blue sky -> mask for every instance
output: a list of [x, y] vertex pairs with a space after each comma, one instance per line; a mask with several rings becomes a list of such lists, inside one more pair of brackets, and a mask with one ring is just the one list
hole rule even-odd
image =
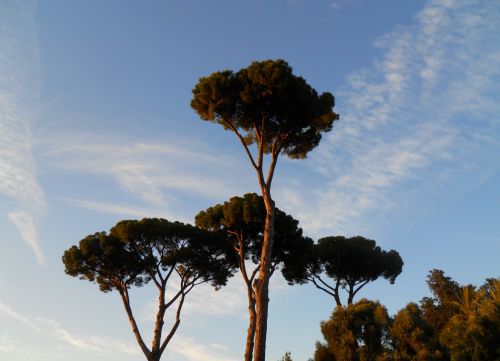
[[[345, 0], [207, 1], [8, 1], [0, 2], [0, 325], [0, 359], [10, 360], [136, 360], [141, 358], [117, 294], [101, 294], [94, 285], [64, 275], [61, 253], [89, 233], [108, 229], [119, 220], [152, 216], [191, 222], [198, 211], [237, 195], [257, 190], [257, 181], [237, 140], [220, 127], [199, 120], [190, 107], [191, 91], [198, 78], [224, 68], [237, 70], [255, 60], [283, 58], [317, 90], [333, 92], [341, 119], [305, 161], [280, 160], [272, 191], [279, 207], [299, 219], [306, 234], [315, 238], [331, 235], [362, 235], [376, 240], [383, 248], [399, 250], [406, 264], [395, 286], [380, 282], [367, 286], [362, 296], [380, 300], [392, 313], [427, 294], [425, 276], [431, 268], [440, 268], [459, 282], [479, 284], [487, 277], [498, 277], [500, 246], [500, 6], [499, 2], [474, 0], [380, 1]], [[206, 286], [190, 295], [180, 328], [164, 357], [183, 361], [241, 360], [246, 326], [245, 296], [238, 274], [218, 293]], [[309, 285], [290, 287], [276, 275], [272, 281], [267, 359], [276, 361], [288, 350], [296, 361], [312, 357], [315, 341], [321, 338], [319, 322], [328, 318], [333, 308], [333, 301]], [[150, 329], [154, 294], [146, 288], [133, 292], [133, 305], [146, 335]]]

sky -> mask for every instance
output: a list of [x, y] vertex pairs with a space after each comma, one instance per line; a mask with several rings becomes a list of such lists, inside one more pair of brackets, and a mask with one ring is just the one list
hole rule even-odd
[[[499, 277], [500, 223], [500, 2], [479, 0], [379, 1], [348, 0], [162, 1], [124, 1], [0, 0], [0, 301], [0, 360], [128, 361], [142, 359], [117, 293], [101, 294], [96, 285], [66, 276], [61, 259], [63, 252], [90, 233], [109, 230], [118, 220], [158, 217], [192, 223], [198, 211], [244, 193], [258, 191], [257, 180], [237, 139], [217, 125], [201, 121], [189, 105], [197, 79], [223, 69], [238, 70], [256, 60], [283, 58], [317, 90], [333, 92], [340, 119], [306, 160], [279, 159], [272, 191], [278, 207], [298, 219], [305, 234], [315, 239], [330, 235], [361, 236], [376, 240], [383, 249], [397, 249], [406, 265], [393, 286], [381, 280], [367, 286], [360, 296], [381, 301], [391, 313], [429, 294], [424, 280], [430, 269], [439, 268], [461, 284], [481, 284], [487, 277]], [[208, 286], [197, 287], [189, 296], [179, 329], [163, 358], [184, 361], [234, 361], [242, 358], [247, 320], [243, 280], [236, 274], [226, 287], [216, 292]], [[289, 286], [277, 273], [271, 281], [267, 360], [277, 360], [288, 350], [294, 360], [306, 360], [313, 355], [315, 342], [321, 339], [319, 324], [330, 317], [334, 301], [311, 285]], [[155, 294], [150, 287], [132, 291], [132, 304], [147, 339], [151, 335]]]

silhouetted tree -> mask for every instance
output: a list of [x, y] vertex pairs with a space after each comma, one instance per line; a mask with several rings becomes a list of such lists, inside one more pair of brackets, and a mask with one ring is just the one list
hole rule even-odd
[[[226, 235], [228, 243], [228, 250], [233, 256], [234, 264], [239, 270], [247, 289], [249, 317], [249, 324], [244, 357], [245, 361], [251, 361], [253, 351], [256, 322], [256, 306], [254, 281], [260, 266], [260, 257], [262, 249], [264, 224], [266, 216], [266, 210], [262, 197], [254, 193], [250, 193], [240, 197], [234, 197], [222, 204], [218, 204], [198, 213], [195, 219], [195, 225], [206, 230], [215, 231], [222, 230]], [[270, 270], [270, 277], [279, 266], [286, 267], [286, 263], [295, 259], [294, 254], [303, 254], [313, 241], [303, 237], [297, 221], [277, 208], [275, 208], [275, 222], [274, 243], [271, 255]], [[247, 261], [251, 261], [255, 267], [249, 270]]]
[[[294, 265], [286, 269], [284, 273], [285, 278], [291, 283], [302, 283], [310, 281], [319, 289], [332, 296], [335, 300], [337, 306], [342, 305], [340, 294], [340, 289], [345, 289], [348, 294], [347, 305], [352, 304], [355, 295], [367, 284], [381, 277], [386, 278], [392, 285], [402, 270], [403, 262], [398, 252], [394, 251], [383, 251], [374, 241], [359, 236], [351, 238], [337, 237], [326, 237], [319, 240], [317, 244], [311, 247], [308, 257], [302, 256], [302, 261], [298, 260]], [[323, 274], [332, 279], [334, 284], [325, 281]]]
[[[260, 268], [255, 287], [256, 313], [256, 326], [254, 355], [255, 361], [264, 361], [267, 329], [268, 301], [268, 287], [271, 268], [271, 253], [273, 246], [275, 205], [271, 195], [271, 186], [276, 165], [280, 154], [284, 154], [288, 157], [302, 159], [319, 144], [321, 133], [332, 130], [332, 124], [339, 116], [332, 111], [334, 104], [334, 97], [329, 93], [318, 94], [303, 78], [293, 74], [290, 66], [284, 60], [268, 60], [254, 63], [236, 73], [229, 70], [220, 71], [200, 79], [193, 90], [192, 107], [202, 119], [220, 124], [227, 130], [232, 131], [240, 141], [257, 175], [266, 210], [266, 216], [264, 225], [262, 251], [260, 258]], [[265, 155], [269, 155], [270, 159], [267, 171], [264, 165]], [[256, 145], [256, 153], [252, 152], [251, 143]]]
[[[136, 339], [148, 361], [158, 361], [180, 324], [180, 314], [187, 294], [196, 286], [209, 281], [216, 289], [226, 283], [230, 270], [213, 234], [189, 225], [160, 219], [144, 219], [140, 221], [128, 220], [117, 223], [108, 233], [102, 232], [87, 236], [76, 245], [65, 251], [62, 259], [65, 266], [65, 272], [69, 275], [97, 283], [102, 292], [117, 291], [120, 295]], [[158, 305], [151, 347], [149, 348], [144, 341], [132, 311], [129, 290], [131, 286], [140, 287], [152, 282], [158, 290]], [[162, 338], [165, 311], [170, 307], [176, 307], [175, 320], [165, 338]], [[167, 299], [166, 290], [168, 281], [176, 277], [179, 284], [178, 289]]]

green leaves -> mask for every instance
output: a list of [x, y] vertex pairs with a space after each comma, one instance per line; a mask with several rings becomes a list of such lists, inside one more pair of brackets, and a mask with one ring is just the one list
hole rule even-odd
[[334, 237], [326, 237], [319, 240], [317, 247], [317, 256], [319, 261], [323, 266], [326, 273], [329, 277], [342, 279], [349, 283], [357, 283], [367, 281], [373, 281], [379, 277], [383, 277], [393, 283], [395, 279], [402, 271], [403, 261], [397, 252], [393, 250], [386, 252], [376, 245], [376, 242], [359, 236], [351, 238], [347, 238], [340, 236]]
[[101, 291], [106, 292], [116, 289], [120, 291], [132, 285], [139, 287], [153, 280], [159, 284], [166, 283], [170, 271], [174, 269], [183, 270], [183, 275], [188, 277], [212, 282], [214, 286], [224, 285], [230, 273], [220, 247], [220, 240], [212, 233], [203, 231], [195, 227], [177, 222], [172, 222], [162, 219], [144, 219], [140, 221], [120, 221], [110, 230], [109, 234], [103, 232], [90, 235], [80, 241], [78, 246], [73, 246], [64, 253], [63, 258], [66, 273], [72, 276], [98, 283]]
[[253, 63], [236, 73], [228, 70], [216, 72], [207, 77], [201, 78], [193, 90], [191, 106], [203, 120], [212, 121], [222, 124], [224, 128], [234, 131], [243, 131], [242, 136], [248, 145], [262, 134], [262, 146], [266, 154], [272, 152], [273, 147], [291, 158], [305, 158], [308, 152], [317, 146], [321, 138], [321, 133], [331, 131], [333, 122], [339, 118], [332, 110], [334, 106], [334, 97], [329, 93], [318, 94], [302, 77], [294, 75], [288, 63], [282, 60], [267, 60]]
[[444, 271], [434, 269], [429, 274], [427, 282], [434, 297], [425, 297], [421, 302], [421, 306], [425, 320], [434, 328], [437, 338], [444, 350], [448, 353], [451, 360], [468, 360], [472, 361], [495, 360], [500, 359], [500, 302], [498, 296], [499, 279], [488, 279], [482, 287], [478, 288], [472, 285], [461, 286], [449, 277], [445, 276]]
[[388, 350], [387, 335], [390, 320], [386, 308], [378, 302], [363, 299], [356, 303], [345, 307], [340, 306], [335, 309], [330, 320], [321, 323], [321, 331], [325, 339], [326, 343], [317, 345], [317, 351], [315, 354], [315, 361], [325, 361], [329, 359], [348, 361], [370, 361], [380, 360], [382, 355]]
[[[213, 231], [222, 230], [228, 241], [229, 253], [233, 253], [234, 246], [243, 246], [245, 257], [255, 263], [259, 263], [263, 238], [263, 233], [266, 211], [262, 197], [254, 193], [249, 193], [239, 197], [233, 197], [224, 203], [216, 205], [198, 213], [195, 219], [195, 224], [202, 229]], [[298, 225], [298, 221], [276, 208], [275, 213], [275, 223], [274, 246], [272, 252], [272, 264], [282, 263], [288, 260], [303, 247], [303, 243], [308, 241], [302, 237], [302, 230]]]
[[[381, 249], [374, 240], [370, 240], [360, 236], [349, 238], [334, 236], [319, 239], [317, 244], [310, 244], [292, 264], [284, 270], [283, 274], [289, 283], [304, 283], [310, 280], [318, 288], [334, 297], [337, 305], [341, 305], [339, 289], [344, 288], [348, 293], [348, 304], [352, 303], [354, 297], [360, 289], [370, 282], [382, 277], [393, 283], [402, 270], [403, 262], [398, 252], [392, 250], [387, 252]], [[322, 279], [322, 273], [334, 280], [332, 285]]]

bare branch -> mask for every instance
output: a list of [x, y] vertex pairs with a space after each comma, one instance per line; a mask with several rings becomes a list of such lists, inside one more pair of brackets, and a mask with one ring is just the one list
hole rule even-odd
[[240, 141], [244, 148], [246, 152], [248, 157], [250, 160], [252, 165], [258, 173], [259, 167], [256, 163], [243, 137], [232, 123], [230, 123], [224, 120], [220, 120], [222, 121], [224, 125], [228, 126], [236, 135]]
[[180, 323], [180, 315], [182, 307], [184, 303], [185, 298], [185, 294], [183, 292], [176, 312], [176, 320], [170, 331], [163, 342], [161, 348], [160, 346], [159, 354], [161, 355], [164, 351], [167, 345], [168, 344], [175, 333]]
[[367, 280], [361, 283], [358, 283], [361, 285], [355, 289], [354, 288], [353, 286], [353, 296], [356, 295], [357, 292], [363, 287], [371, 281]]
[[309, 280], [313, 282], [313, 283], [318, 289], [322, 290], [328, 294], [334, 297], [335, 297], [335, 294], [327, 289], [319, 285], [316, 281], [314, 277], [311, 277]]
[[252, 283], [256, 275], [260, 268], [260, 262], [255, 269], [253, 271], [250, 278], [250, 280]]

